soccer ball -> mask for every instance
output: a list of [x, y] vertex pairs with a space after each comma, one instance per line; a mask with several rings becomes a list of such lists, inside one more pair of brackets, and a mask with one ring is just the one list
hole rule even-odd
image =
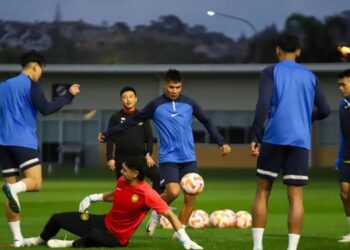
[[196, 173], [189, 173], [182, 177], [180, 184], [181, 186], [181, 187], [185, 193], [191, 195], [196, 195], [203, 191], [204, 185], [204, 181], [202, 177], [198, 174]]
[[230, 219], [227, 213], [226, 213], [222, 210], [215, 210], [210, 216], [209, 221], [210, 219], [210, 224], [214, 227], [222, 228], [226, 228], [230, 226]]
[[160, 226], [165, 229], [173, 229], [173, 228], [170, 222], [166, 217], [162, 216], [161, 215], [159, 222]]
[[235, 227], [236, 225], [236, 216], [235, 212], [229, 209], [226, 209], [222, 210], [228, 217], [229, 222], [227, 223], [229, 223], [229, 227]]
[[252, 218], [251, 214], [246, 211], [238, 211], [236, 214], [236, 227], [239, 228], [246, 228], [251, 227], [252, 223]]
[[189, 227], [197, 229], [199, 228], [203, 228], [209, 225], [209, 216], [205, 211], [201, 210], [197, 210], [193, 211], [189, 219], [188, 224]]

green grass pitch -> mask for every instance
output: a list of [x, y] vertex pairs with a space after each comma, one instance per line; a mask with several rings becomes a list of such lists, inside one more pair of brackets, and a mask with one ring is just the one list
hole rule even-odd
[[[72, 168], [57, 166], [51, 175], [44, 173], [44, 183], [42, 191], [38, 193], [24, 193], [20, 195], [22, 209], [21, 213], [22, 217], [21, 224], [24, 237], [37, 236], [51, 214], [57, 212], [77, 210], [80, 200], [88, 194], [113, 190], [115, 183], [113, 174], [105, 168], [99, 167], [83, 168], [79, 174], [75, 175]], [[310, 183], [305, 190], [305, 224], [298, 249], [309, 250], [349, 249], [350, 243], [337, 243], [340, 236], [350, 232], [341, 205], [338, 193], [337, 173], [331, 169], [321, 169], [313, 168], [310, 175]], [[198, 196], [196, 208], [205, 210], [209, 213], [215, 210], [228, 208], [235, 211], [242, 210], [250, 210], [255, 191], [255, 178], [254, 169], [201, 169], [205, 182], [204, 192]], [[286, 190], [280, 179], [274, 184], [274, 188], [270, 199], [268, 224], [265, 231], [264, 244], [264, 249], [273, 250], [287, 249], [287, 233], [286, 216], [288, 208]], [[190, 237], [206, 249], [214, 250], [229, 249], [245, 250], [252, 249], [251, 229], [221, 229], [207, 228], [198, 230], [190, 229], [186, 230]], [[145, 235], [145, 226], [148, 216], [133, 236], [126, 249], [158, 250], [173, 249], [184, 249], [178, 242], [170, 240], [172, 232], [168, 230], [159, 229], [151, 239]], [[12, 242], [11, 236], [4, 212], [4, 206], [0, 208], [0, 249], [10, 249], [4, 244]], [[110, 203], [94, 203], [90, 209], [90, 213], [104, 213], [108, 211]], [[61, 231], [57, 238], [76, 239], [72, 234]], [[178, 207], [183, 199], [181, 195], [171, 206]], [[30, 249], [47, 249], [46, 245]], [[0, 201], [5, 202], [4, 194]]]

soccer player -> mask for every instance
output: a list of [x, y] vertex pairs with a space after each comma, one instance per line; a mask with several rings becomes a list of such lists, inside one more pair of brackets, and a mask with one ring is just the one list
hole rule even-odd
[[[189, 238], [179, 220], [156, 191], [152, 189], [148, 183], [144, 181], [145, 158], [130, 157], [126, 159], [122, 166], [122, 176], [118, 179], [115, 191], [89, 195], [82, 200], [79, 206], [79, 212], [69, 212], [54, 214], [46, 224], [40, 236], [31, 238], [24, 239], [24, 246], [34, 246], [47, 243], [49, 247], [54, 248], [77, 247], [83, 248], [90, 247], [121, 247], [127, 245], [131, 237], [146, 215], [149, 209], [151, 208], [168, 218], [176, 232], [178, 238], [185, 249], [204, 249]], [[111, 209], [106, 215], [87, 214], [90, 203], [98, 201], [114, 202]], [[57, 234], [60, 229], [64, 229], [80, 237], [78, 240], [49, 240]]]
[[[223, 138], [213, 124], [208, 116], [195, 101], [188, 97], [181, 94], [182, 86], [182, 78], [180, 72], [174, 69], [170, 69], [165, 73], [164, 94], [156, 98], [147, 104], [145, 108], [138, 113], [132, 116], [121, 124], [103, 133], [99, 133], [98, 140], [102, 142], [112, 135], [122, 131], [129, 127], [135, 126], [140, 122], [153, 119], [159, 135], [159, 166], [161, 181], [161, 185], [165, 185], [165, 190], [161, 195], [164, 200], [169, 204], [177, 198], [181, 189], [179, 183], [182, 177], [188, 173], [198, 173], [196, 161], [192, 128], [192, 117], [194, 116], [201, 122], [218, 145], [223, 155], [230, 153], [231, 149], [229, 145], [225, 144]], [[180, 211], [179, 218], [182, 224], [186, 225], [194, 207], [195, 203], [195, 196], [184, 193], [184, 202]], [[152, 236], [159, 222], [159, 216], [154, 211], [147, 226], [147, 231], [148, 235]]]
[[[122, 164], [128, 156], [145, 157], [147, 165], [145, 171], [145, 175], [151, 179], [153, 188], [159, 193], [161, 192], [160, 187], [160, 182], [159, 171], [152, 156], [153, 148], [153, 135], [150, 121], [144, 121], [146, 122], [141, 122], [136, 126], [129, 128], [121, 133], [115, 135], [108, 138], [106, 145], [107, 165], [110, 169], [116, 173], [117, 179], [121, 176], [121, 172]], [[109, 121], [108, 128], [111, 128], [125, 121], [130, 116], [139, 112], [136, 108], [137, 98], [137, 94], [135, 89], [131, 87], [124, 87], [120, 92], [121, 101], [123, 108], [112, 115]]]
[[261, 73], [259, 81], [259, 95], [252, 130], [251, 154], [258, 157], [257, 162], [257, 188], [252, 210], [253, 225], [252, 232], [254, 244], [253, 250], [263, 249], [262, 242], [264, 229], [266, 225], [268, 201], [272, 188], [273, 183], [281, 169], [282, 170], [283, 182], [287, 187], [289, 205], [288, 220], [288, 250], [296, 250], [299, 241], [304, 219], [303, 192], [303, 186], [308, 183], [308, 158], [310, 146], [311, 126], [313, 121], [326, 118], [329, 114], [330, 110], [317, 77], [309, 70], [296, 62], [296, 58], [301, 54], [298, 37], [288, 34], [282, 34], [277, 41], [276, 55], [280, 62], [264, 69]]
[[[0, 83], [0, 162], [2, 169], [2, 174], [6, 183], [2, 188], [8, 200], [8, 204], [6, 204], [6, 213], [10, 228], [13, 234], [15, 247], [20, 247], [23, 238], [20, 227], [20, 206], [18, 194], [22, 192], [37, 191], [41, 190], [42, 181], [41, 166], [39, 158], [38, 143], [36, 132], [36, 127], [37, 123], [36, 116], [38, 110], [43, 116], [57, 111], [64, 106], [71, 103], [74, 96], [80, 92], [78, 84], [73, 84], [69, 89], [65, 95], [49, 103], [44, 95], [41, 85], [37, 82], [41, 77], [45, 60], [41, 54], [35, 51], [31, 51], [21, 56], [21, 64], [23, 68], [19, 75]], [[16, 177], [21, 173], [24, 177], [17, 181]]]
[[[347, 216], [347, 220], [350, 226], [350, 132], [349, 128], [350, 124], [350, 69], [341, 72], [338, 76], [339, 90], [344, 98], [340, 101], [339, 108], [339, 113], [340, 129], [341, 139], [339, 147], [338, 157], [336, 161], [336, 166], [339, 170], [340, 192], [340, 198], [341, 198], [345, 214]], [[350, 234], [344, 236], [339, 242], [350, 242]]]

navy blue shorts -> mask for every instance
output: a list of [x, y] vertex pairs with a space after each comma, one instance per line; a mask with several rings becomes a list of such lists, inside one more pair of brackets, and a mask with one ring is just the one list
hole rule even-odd
[[309, 152], [307, 149], [293, 146], [276, 145], [272, 144], [262, 143], [260, 154], [258, 158], [257, 165], [257, 176], [272, 182], [276, 179], [281, 169], [282, 171], [283, 183], [287, 185], [294, 185], [299, 186], [308, 184], [308, 162]]
[[20, 172], [22, 172], [29, 168], [40, 164], [39, 155], [39, 151], [31, 148], [12, 146], [0, 146], [0, 164], [2, 169], [2, 173], [3, 177], [19, 176]]
[[346, 182], [350, 183], [350, 164], [348, 163], [342, 163], [339, 169], [339, 181], [342, 182]]
[[178, 163], [168, 162], [160, 163], [159, 166], [160, 177], [160, 181], [161, 187], [168, 183], [178, 183], [181, 181], [182, 177], [188, 173], [198, 173], [197, 162], [192, 162]]

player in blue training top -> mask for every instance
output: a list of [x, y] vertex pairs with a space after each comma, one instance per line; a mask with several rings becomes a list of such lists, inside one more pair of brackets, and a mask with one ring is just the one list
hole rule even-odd
[[288, 250], [296, 250], [298, 244], [304, 220], [303, 191], [303, 186], [308, 183], [308, 158], [310, 146], [311, 126], [313, 121], [326, 118], [331, 113], [317, 77], [312, 72], [295, 61], [301, 53], [298, 38], [289, 34], [282, 34], [278, 40], [276, 50], [276, 55], [280, 62], [264, 69], [261, 73], [259, 81], [259, 95], [252, 130], [251, 152], [253, 156], [258, 156], [257, 165], [257, 187], [255, 199], [252, 210], [253, 224], [252, 230], [254, 245], [254, 250], [262, 249], [262, 239], [267, 220], [268, 199], [271, 192], [273, 183], [281, 169], [282, 170], [283, 182], [287, 187], [289, 203], [288, 222], [289, 239]]
[[[174, 69], [169, 69], [165, 75], [164, 94], [149, 102], [143, 110], [127, 119], [125, 122], [103, 133], [100, 133], [98, 138], [101, 142], [110, 136], [132, 126], [136, 125], [140, 122], [149, 119], [153, 119], [159, 136], [159, 163], [161, 184], [165, 186], [165, 190], [161, 195], [164, 200], [169, 204], [175, 200], [180, 193], [180, 187], [179, 183], [182, 177], [188, 173], [198, 173], [197, 169], [192, 128], [192, 117], [195, 116], [205, 127], [211, 136], [219, 146], [224, 155], [230, 153], [231, 149], [229, 145], [225, 144], [223, 138], [215, 127], [206, 113], [201, 108], [198, 104], [188, 97], [180, 94], [182, 89], [182, 78], [180, 72]], [[195, 204], [195, 196], [184, 194], [184, 202], [179, 215], [179, 220], [186, 226]], [[159, 217], [154, 211], [147, 226], [147, 234], [152, 236], [159, 222]]]
[[[0, 162], [2, 169], [2, 174], [6, 183], [2, 188], [8, 200], [6, 207], [6, 212], [10, 228], [14, 237], [14, 246], [18, 247], [22, 246], [22, 235], [20, 227], [20, 206], [17, 193], [33, 191], [40, 191], [42, 182], [41, 166], [39, 158], [38, 143], [36, 132], [37, 121], [36, 116], [38, 110], [43, 116], [57, 111], [65, 105], [70, 104], [74, 96], [78, 94], [80, 88], [78, 84], [73, 84], [65, 96], [58, 98], [52, 102], [48, 102], [44, 95], [41, 85], [37, 82], [40, 78], [43, 72], [44, 60], [43, 56], [39, 53], [35, 51], [31, 51], [22, 55], [21, 60], [21, 64], [23, 68], [20, 74], [3, 82], [0, 83]], [[21, 172], [24, 177], [18, 181], [16, 178]]]
[[[339, 90], [344, 98], [340, 101], [339, 108], [339, 112], [340, 130], [341, 138], [339, 148], [338, 157], [336, 161], [336, 166], [339, 170], [340, 193], [340, 197], [342, 201], [347, 220], [350, 226], [350, 128], [350, 69], [341, 72], [338, 76]], [[339, 242], [350, 242], [350, 234], [344, 236]]]

